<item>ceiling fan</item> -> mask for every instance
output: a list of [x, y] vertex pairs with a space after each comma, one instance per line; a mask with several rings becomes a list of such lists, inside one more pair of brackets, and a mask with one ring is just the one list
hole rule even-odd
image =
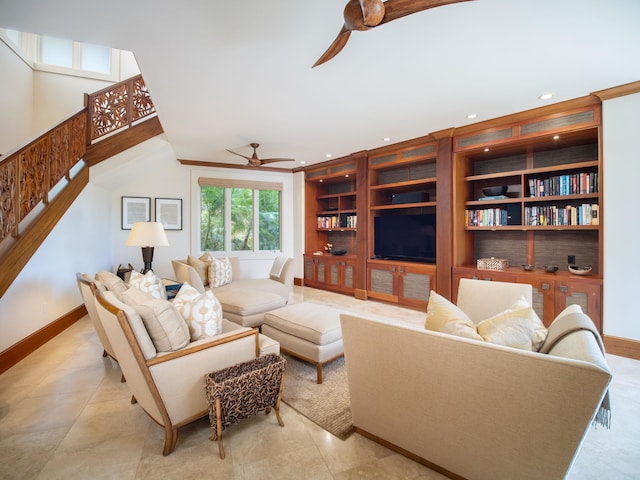
[[353, 0], [349, 0], [344, 9], [344, 24], [335, 40], [313, 66], [314, 67], [326, 62], [331, 59], [341, 51], [346, 44], [352, 30], [366, 30], [402, 17], [428, 9], [469, 0]]
[[229, 152], [235, 155], [245, 158], [248, 162], [248, 166], [256, 167], [264, 164], [276, 162], [287, 161], [295, 161], [295, 159], [289, 158], [279, 158], [259, 159], [255, 150], [259, 147], [259, 143], [251, 143], [249, 144], [253, 149], [253, 153], [251, 157], [243, 155], [239, 153], [226, 149]]

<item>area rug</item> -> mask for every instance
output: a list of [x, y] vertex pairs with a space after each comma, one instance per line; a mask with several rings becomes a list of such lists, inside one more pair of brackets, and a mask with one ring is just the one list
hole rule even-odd
[[354, 430], [352, 420], [345, 362], [343, 357], [327, 364], [323, 368], [323, 384], [317, 384], [316, 366], [286, 354], [282, 354], [287, 361], [282, 400], [301, 414], [340, 439], [346, 439]]

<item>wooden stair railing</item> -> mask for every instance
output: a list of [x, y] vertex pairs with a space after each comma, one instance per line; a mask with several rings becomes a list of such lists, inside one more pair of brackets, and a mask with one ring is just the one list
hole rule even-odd
[[[99, 162], [163, 132], [143, 79], [138, 75], [97, 92], [85, 96], [85, 108], [45, 133], [8, 153], [0, 162], [0, 253], [0, 298], [4, 294], [32, 256], [89, 181], [89, 167]], [[40, 210], [23, 229], [23, 222], [38, 206]], [[74, 174], [72, 179], [72, 172], [81, 160], [86, 164]], [[52, 197], [53, 188], [60, 190]], [[63, 179], [67, 184], [58, 186]]]

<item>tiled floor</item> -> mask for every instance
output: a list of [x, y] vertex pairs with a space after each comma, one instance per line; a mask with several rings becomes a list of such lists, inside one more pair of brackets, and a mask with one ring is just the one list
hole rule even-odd
[[[216, 443], [208, 440], [210, 429], [206, 418], [180, 430], [176, 451], [167, 457], [162, 457], [163, 431], [136, 405], [132, 405], [126, 384], [120, 383], [120, 369], [113, 361], [101, 357], [102, 351], [89, 319], [85, 317], [17, 365], [0, 376], [0, 479], [194, 479], [207, 478], [245, 480], [254, 479], [435, 479], [444, 477], [356, 434], [344, 441], [338, 440], [284, 404], [280, 410], [286, 427], [279, 427], [273, 415], [259, 415], [231, 427], [225, 435], [226, 460], [219, 459]], [[613, 423], [611, 430], [591, 428], [569, 479], [640, 479], [640, 362], [616, 356], [607, 356], [615, 378], [612, 385]], [[372, 314], [389, 316], [419, 325], [423, 325], [424, 313], [296, 286], [293, 301], [315, 300]]]

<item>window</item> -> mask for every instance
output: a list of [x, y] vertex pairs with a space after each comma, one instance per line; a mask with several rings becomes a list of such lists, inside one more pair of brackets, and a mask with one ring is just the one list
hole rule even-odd
[[277, 183], [240, 181], [200, 178], [198, 182], [200, 187], [200, 251], [281, 251], [281, 201], [282, 185]]

